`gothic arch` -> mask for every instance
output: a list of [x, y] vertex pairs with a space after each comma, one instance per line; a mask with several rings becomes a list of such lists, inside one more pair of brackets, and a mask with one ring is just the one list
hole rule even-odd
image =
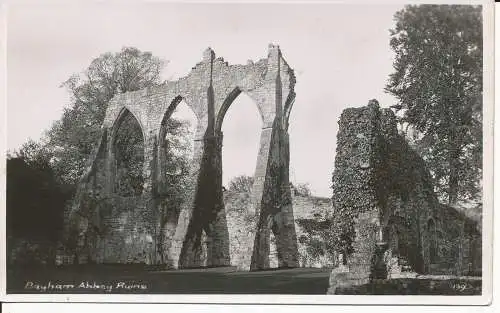
[[123, 121], [129, 114], [135, 119], [139, 126], [141, 130], [142, 136], [143, 141], [145, 142], [146, 138], [145, 131], [140, 119], [126, 106], [124, 106], [120, 111], [118, 114], [111, 127], [110, 138], [111, 148], [112, 146], [114, 150], [115, 141], [116, 139], [116, 135], [120, 128]]
[[244, 91], [239, 87], [235, 87], [227, 96], [221, 106], [218, 113], [216, 120], [215, 129], [216, 133], [220, 132], [221, 130], [225, 115], [235, 100], [242, 92], [248, 95], [252, 100], [257, 107], [259, 114], [263, 123], [264, 119], [264, 115], [261, 107], [255, 99], [248, 93]]
[[[166, 124], [171, 117], [178, 105], [183, 101], [185, 101], [185, 98], [179, 95], [179, 96], [174, 97], [167, 108], [160, 121], [160, 124], [158, 128], [158, 132], [157, 135], [160, 143], [161, 143], [163, 139], [164, 141], [165, 129]], [[188, 107], [192, 110], [190, 106], [188, 104]]]
[[[112, 127], [110, 134], [108, 150], [109, 152], [113, 170], [109, 172], [110, 178], [110, 183], [109, 190], [118, 195], [130, 197], [131, 196], [130, 192], [135, 195], [142, 194], [144, 185], [144, 172], [142, 171], [145, 161], [145, 143], [146, 138], [144, 132], [144, 127], [142, 126], [140, 121], [129, 108], [123, 107], [120, 111]], [[125, 139], [127, 142], [118, 143], [117, 140], [122, 129], [123, 123], [126, 119], [130, 119], [140, 133], [140, 146], [141, 151], [140, 155], [135, 154], [127, 161], [124, 159], [119, 157], [124, 156], [117, 152], [124, 151], [123, 149], [130, 149], [130, 147], [124, 147], [130, 144], [129, 139]], [[130, 166], [133, 164], [140, 165], [141, 168], [140, 173], [135, 172], [135, 174], [130, 175], [131, 171]], [[129, 180], [125, 185], [122, 185], [123, 182]], [[127, 186], [124, 191], [121, 186]], [[122, 139], [130, 137], [122, 137]], [[134, 189], [130, 190], [131, 186]], [[125, 161], [125, 163], [119, 161]], [[133, 126], [129, 124], [128, 126]]]

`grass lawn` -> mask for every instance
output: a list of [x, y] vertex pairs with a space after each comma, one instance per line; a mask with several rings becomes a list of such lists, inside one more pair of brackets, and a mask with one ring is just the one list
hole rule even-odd
[[143, 266], [125, 265], [79, 265], [81, 266], [51, 267], [25, 267], [7, 268], [7, 293], [132, 293], [163, 294], [327, 294], [330, 269], [303, 268], [291, 269], [280, 269], [252, 272], [237, 272], [235, 268], [230, 267], [176, 270], [157, 270]]
[[[174, 270], [161, 270], [139, 265], [81, 265], [77, 266], [53, 267], [11, 267], [7, 269], [7, 293], [60, 293], [83, 294], [108, 293], [119, 294], [133, 293], [154, 294], [314, 294], [326, 294], [329, 282], [330, 269], [305, 268], [287, 269], [279, 269], [251, 272], [239, 272], [233, 267]], [[355, 295], [480, 295], [482, 283], [480, 278], [443, 278], [423, 276], [419, 279], [405, 279], [377, 280], [365, 285], [341, 288], [335, 294]]]
[[402, 278], [404, 279], [380, 280], [374, 281], [364, 285], [341, 288], [335, 292], [340, 295], [457, 295], [481, 295], [482, 291], [482, 281], [480, 278], [474, 279], [453, 278], [447, 279], [435, 279], [431, 278], [415, 279]]

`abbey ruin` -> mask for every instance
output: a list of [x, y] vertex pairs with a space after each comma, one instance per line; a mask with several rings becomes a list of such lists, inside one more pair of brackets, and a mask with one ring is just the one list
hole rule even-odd
[[[108, 105], [99, 142], [82, 179], [73, 205], [69, 224], [76, 234], [77, 262], [159, 264], [171, 268], [235, 266], [240, 270], [260, 270], [272, 267], [291, 268], [310, 264], [302, 260], [303, 243], [298, 243], [297, 233], [302, 231], [296, 222], [298, 216], [311, 219], [309, 212], [314, 205], [318, 212], [351, 212], [355, 232], [351, 251], [345, 255], [341, 271], [333, 270], [330, 293], [334, 293], [338, 283], [363, 284], [374, 278], [398, 277], [403, 272], [468, 274], [481, 271], [481, 232], [479, 224], [453, 208], [439, 203], [424, 161], [397, 132], [395, 114], [389, 109], [381, 109], [375, 99], [365, 107], [345, 109], [340, 119], [333, 182], [333, 200], [293, 197], [289, 180], [289, 148], [288, 121], [295, 97], [295, 77], [293, 71], [284, 59], [278, 46], [270, 45], [267, 58], [244, 65], [230, 65], [208, 48], [204, 53], [203, 58], [186, 77], [153, 88], [117, 95]], [[262, 119], [259, 150], [251, 195], [245, 205], [250, 218], [239, 216], [233, 200], [241, 196], [222, 192], [222, 151], [223, 135], [221, 129], [225, 114], [233, 102], [243, 91], [256, 103]], [[167, 146], [165, 142], [166, 124], [180, 101], [185, 101], [197, 117], [193, 159], [190, 171], [191, 187], [183, 205], [174, 210], [166, 210], [164, 191], [167, 172], [164, 166]], [[140, 196], [123, 197], [116, 193], [116, 134], [123, 119], [131, 114], [140, 125], [144, 139], [143, 190]], [[271, 260], [271, 242], [275, 243], [276, 260]], [[322, 264], [331, 267], [340, 264]], [[228, 217], [233, 225], [228, 227]], [[384, 268], [380, 274], [380, 263]]]
[[396, 117], [392, 110], [380, 108], [377, 100], [370, 100], [367, 106], [345, 109], [340, 117], [337, 138], [337, 149], [333, 179], [333, 204], [337, 215], [347, 211], [354, 218], [353, 223], [355, 234], [351, 251], [344, 265], [331, 273], [329, 293], [334, 294], [339, 287], [366, 284], [374, 279], [413, 277], [417, 274], [452, 275], [476, 275], [481, 272], [482, 260], [482, 248], [480, 223], [454, 208], [440, 203], [434, 191], [432, 180], [423, 160], [397, 131]]
[[[99, 263], [118, 263], [141, 262], [152, 264], [164, 263], [174, 268], [186, 268], [204, 266], [230, 266], [228, 229], [223, 201], [221, 152], [223, 137], [221, 126], [226, 112], [237, 96], [243, 91], [254, 100], [263, 119], [250, 210], [256, 213], [251, 233], [245, 234], [249, 249], [242, 257], [238, 266], [244, 270], [269, 268], [269, 244], [271, 231], [275, 237], [280, 267], [297, 267], [297, 244], [289, 184], [289, 155], [288, 120], [295, 96], [294, 90], [295, 78], [293, 71], [285, 61], [278, 46], [270, 45], [267, 58], [244, 65], [229, 65], [209, 48], [204, 53], [202, 61], [196, 65], [188, 75], [176, 81], [170, 81], [161, 86], [117, 95], [108, 105], [99, 142], [86, 172], [81, 181], [71, 214], [72, 226], [78, 233], [79, 258]], [[197, 123], [191, 172], [193, 186], [183, 206], [174, 212], [163, 212], [161, 193], [166, 174], [163, 165], [165, 154], [165, 124], [181, 100], [185, 101], [197, 117]], [[144, 159], [143, 175], [145, 180], [142, 195], [137, 197], [121, 197], [115, 194], [115, 136], [122, 120], [129, 114], [133, 115], [141, 127], [144, 139]], [[107, 199], [98, 203], [87, 200], [93, 196]]]

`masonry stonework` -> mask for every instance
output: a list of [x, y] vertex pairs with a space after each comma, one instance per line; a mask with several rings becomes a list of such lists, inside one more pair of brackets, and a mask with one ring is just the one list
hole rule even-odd
[[[295, 78], [293, 71], [285, 61], [278, 46], [270, 45], [267, 58], [244, 65], [230, 65], [208, 48], [204, 53], [203, 58], [186, 77], [159, 86], [115, 96], [108, 105], [102, 128], [101, 138], [89, 165], [82, 178], [72, 210], [71, 223], [80, 259], [100, 263], [121, 263], [138, 262], [152, 264], [164, 264], [176, 268], [207, 266], [225, 266], [230, 264], [229, 237], [222, 187], [222, 139], [221, 126], [226, 112], [236, 97], [243, 91], [254, 100], [262, 118], [261, 137], [250, 209], [255, 215], [249, 240], [253, 242], [251, 250], [243, 256], [244, 270], [269, 268], [269, 248], [271, 231], [276, 240], [279, 267], [298, 267], [297, 245], [288, 176], [289, 164], [288, 118], [295, 98], [294, 88]], [[174, 212], [164, 212], [160, 195], [166, 173], [162, 166], [165, 156], [165, 124], [181, 100], [185, 101], [195, 114], [197, 119], [191, 175], [192, 187], [183, 206]], [[144, 189], [141, 197], [119, 197], [115, 192], [116, 161], [114, 141], [121, 122], [127, 114], [132, 114], [140, 125], [144, 139]], [[166, 223], [160, 222], [167, 215]]]
[[[254, 234], [256, 230], [253, 226], [258, 216], [248, 210], [251, 206], [251, 192], [228, 190], [224, 192], [224, 200], [227, 216], [229, 235], [231, 265], [241, 269], [248, 268], [250, 260], [244, 256], [252, 252]], [[294, 195], [292, 190], [292, 203], [295, 221], [294, 226], [297, 238], [307, 234], [300, 225], [299, 221], [304, 219], [313, 222], [324, 221], [332, 210], [331, 199], [302, 195]], [[317, 256], [311, 255], [307, 250], [307, 244], [298, 240], [297, 244], [298, 248], [298, 266], [303, 267], [332, 267], [334, 262], [334, 256], [327, 255]], [[278, 251], [276, 239], [272, 232], [270, 234], [269, 262], [271, 268], [275, 268], [279, 267]]]
[[408, 144], [402, 136], [398, 134], [395, 115], [390, 109], [381, 109], [376, 100], [371, 100], [366, 107], [346, 109], [341, 115], [337, 140], [337, 150], [333, 180], [334, 195], [333, 200], [335, 210], [344, 210], [353, 216], [355, 233], [352, 252], [347, 256], [347, 265], [333, 270], [330, 279], [330, 293], [335, 293], [336, 288], [345, 285], [361, 285], [378, 278], [394, 278], [411, 273], [446, 274], [465, 275], [480, 271], [481, 259], [480, 230], [477, 223], [455, 208], [441, 204], [435, 195], [431, 178], [423, 160]]

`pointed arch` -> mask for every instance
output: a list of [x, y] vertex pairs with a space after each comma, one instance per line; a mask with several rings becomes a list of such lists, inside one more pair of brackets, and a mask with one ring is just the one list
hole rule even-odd
[[[165, 126], [167, 125], [168, 121], [172, 116], [180, 103], [184, 102], [189, 109], [193, 114], [194, 117], [196, 117], [196, 123], [198, 124], [200, 122], [198, 116], [196, 112], [193, 108], [187, 100], [186, 102], [186, 97], [185, 97], [181, 95], [176, 95], [171, 101], [161, 118], [159, 127], [157, 128], [157, 132], [156, 134], [158, 139], [164, 138], [165, 132]], [[196, 127], [197, 129], [198, 125], [194, 125], [195, 129]]]
[[110, 139], [111, 141], [111, 146], [114, 147], [116, 138], [116, 135], [122, 123], [129, 114], [135, 119], [139, 126], [141, 131], [143, 142], [147, 141], [146, 140], [146, 137], [143, 125], [142, 124], [140, 119], [126, 106], [124, 106], [120, 111], [118, 114], [111, 127]]
[[[198, 127], [200, 122], [196, 113], [193, 109], [191, 105], [185, 100], [185, 97], [179, 95], [174, 97], [167, 108], [161, 119], [160, 124], [156, 131], [157, 131], [156, 135], [158, 139], [158, 147], [163, 147], [165, 143], [166, 136], [168, 129], [168, 123], [174, 114], [179, 105], [179, 104], [183, 103], [189, 108], [189, 112], [191, 112], [191, 115], [195, 118], [194, 125], [190, 125], [190, 128], [194, 128], [196, 130]], [[187, 119], [189, 122], [189, 118]]]
[[[215, 132], [217, 133], [221, 131], [223, 121], [226, 114], [229, 108], [237, 97], [243, 92], [244, 92], [240, 87], [235, 87], [227, 96], [220, 108], [217, 115], [215, 127]], [[245, 92], [248, 95], [253, 101], [256, 105], [262, 122], [264, 121], [264, 115], [260, 106], [255, 100], [255, 99]]]
[[160, 127], [158, 128], [158, 132], [159, 144], [161, 145], [163, 139], [164, 142], [164, 139], [166, 131], [166, 127], [165, 127], [168, 121], [181, 101], [185, 100], [182, 96], [178, 95], [178, 96], [174, 97], [164, 114], [160, 122]]
[[[146, 137], [140, 121], [132, 112], [129, 108], [123, 107], [117, 117], [112, 127], [110, 146], [113, 162], [114, 164], [112, 190], [122, 196], [139, 196], [144, 190], [144, 184], [145, 180], [144, 171]], [[126, 127], [123, 127], [127, 120]]]

